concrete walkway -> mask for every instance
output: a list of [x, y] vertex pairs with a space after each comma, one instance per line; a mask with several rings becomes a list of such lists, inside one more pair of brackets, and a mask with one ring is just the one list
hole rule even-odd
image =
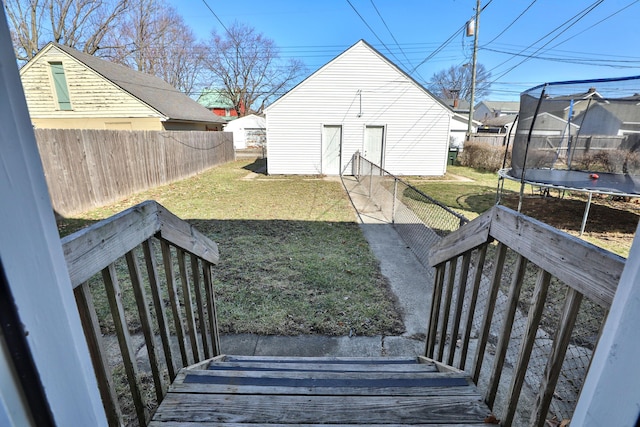
[[402, 336], [391, 337], [385, 336], [364, 337], [358, 336], [332, 337], [316, 335], [290, 336], [262, 336], [250, 334], [232, 335], [222, 335], [221, 340], [222, 351], [226, 354], [243, 355], [301, 356], [410, 356], [423, 354], [428, 312], [430, 304], [433, 275], [420, 264], [411, 250], [376, 206], [372, 204], [366, 193], [354, 177], [344, 177], [343, 183], [354, 207], [365, 237], [369, 243], [371, 249], [379, 261], [382, 274], [388, 278], [392, 290], [399, 302], [406, 331]]

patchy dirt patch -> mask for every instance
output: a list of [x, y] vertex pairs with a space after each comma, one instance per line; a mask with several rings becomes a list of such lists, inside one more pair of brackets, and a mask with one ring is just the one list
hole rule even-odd
[[[632, 243], [640, 217], [640, 199], [624, 199], [594, 194], [583, 238], [587, 240], [597, 239], [604, 242], [608, 249], [625, 256]], [[567, 196], [563, 198], [550, 196], [545, 197], [529, 196], [523, 199], [522, 213], [537, 219], [554, 227], [574, 235], [579, 235], [587, 200], [584, 196]], [[503, 196], [503, 204], [508, 207], [516, 209], [518, 204], [518, 197], [514, 195]]]

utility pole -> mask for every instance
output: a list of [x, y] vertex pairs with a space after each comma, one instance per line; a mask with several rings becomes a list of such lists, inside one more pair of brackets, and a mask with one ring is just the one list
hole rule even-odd
[[467, 141], [469, 141], [472, 133], [472, 128], [474, 108], [475, 98], [476, 74], [476, 63], [477, 59], [478, 39], [479, 28], [480, 8], [480, 0], [477, 0], [474, 28], [474, 42], [472, 62], [471, 96], [470, 100], [469, 113], [467, 133]]

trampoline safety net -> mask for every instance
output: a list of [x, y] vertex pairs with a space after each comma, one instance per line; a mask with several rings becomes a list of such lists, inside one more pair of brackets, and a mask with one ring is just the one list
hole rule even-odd
[[519, 121], [513, 145], [511, 169], [508, 173], [511, 177], [528, 181], [605, 192], [632, 194], [640, 194], [640, 76], [624, 78], [601, 79], [547, 83], [528, 90], [521, 94]]

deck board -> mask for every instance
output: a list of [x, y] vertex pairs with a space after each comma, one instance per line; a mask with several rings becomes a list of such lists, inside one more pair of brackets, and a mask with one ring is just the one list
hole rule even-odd
[[[222, 425], [218, 422], [186, 421], [168, 421], [164, 422], [156, 421], [152, 421], [148, 427], [214, 427]], [[457, 423], [453, 424], [449, 423], [409, 424], [384, 424], [385, 427], [404, 427], [408, 426], [415, 427], [487, 427], [491, 425], [483, 422], [474, 424], [464, 423]], [[288, 424], [279, 423], [275, 424], [269, 424], [269, 427], [326, 427], [328, 424]], [[256, 424], [238, 423], [223, 423], [223, 427], [254, 427]], [[371, 427], [371, 424], [331, 424], [331, 427]]]
[[314, 372], [314, 371], [343, 372], [423, 372], [427, 369], [437, 373], [436, 365], [431, 366], [416, 363], [414, 364], [394, 364], [386, 365], [354, 363], [345, 364], [325, 363], [298, 363], [292, 362], [288, 363], [268, 362], [234, 362], [220, 362], [213, 364], [208, 368], [211, 370], [258, 370], [281, 371]]
[[379, 424], [392, 423], [409, 424], [422, 423], [426, 424], [441, 423], [480, 423], [488, 414], [486, 407], [477, 397], [461, 396], [433, 396], [427, 399], [421, 396], [303, 396], [220, 394], [169, 393], [154, 416], [154, 420], [161, 421], [271, 424], [276, 423], [312, 423], [349, 424], [355, 420], [362, 424]]
[[220, 375], [209, 371], [205, 372], [192, 372], [178, 375], [170, 391], [177, 393], [242, 394], [297, 395], [353, 395], [364, 396], [368, 395], [423, 396], [437, 396], [458, 395], [477, 396], [477, 391], [467, 378], [459, 374], [444, 375], [424, 374], [420, 375], [398, 374], [383, 377], [369, 373], [354, 373], [357, 375], [339, 374], [328, 375], [324, 372], [317, 376], [288, 376], [281, 371], [257, 376], [250, 372], [232, 372], [239, 375]]
[[[304, 357], [304, 363], [344, 364], [358, 364], [379, 365], [402, 364], [434, 364], [434, 362], [422, 363], [418, 357], [388, 357], [390, 358], [372, 357]], [[217, 361], [236, 362], [269, 363], [301, 363], [301, 357], [271, 356], [245, 356], [227, 355], [222, 359]]]
[[[491, 425], [483, 422], [481, 423], [457, 423], [453, 424], [449, 423], [409, 424], [384, 424], [385, 427], [472, 427], [487, 427]], [[149, 425], [149, 427], [216, 427], [222, 425], [217, 422], [193, 422], [189, 421], [181, 422], [176, 422], [172, 421], [162, 422], [152, 421]], [[291, 424], [276, 423], [278, 424], [269, 424], [269, 427], [326, 427], [328, 424], [297, 424], [299, 423]], [[371, 427], [371, 424], [332, 424], [331, 427]], [[251, 427], [256, 425], [254, 424], [240, 423], [223, 423], [224, 427]]]

